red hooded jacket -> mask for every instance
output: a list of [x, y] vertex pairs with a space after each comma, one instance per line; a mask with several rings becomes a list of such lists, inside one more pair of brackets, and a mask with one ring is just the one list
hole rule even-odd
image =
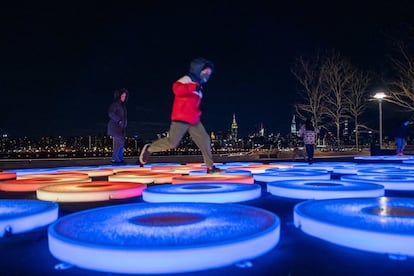
[[171, 121], [180, 121], [188, 123], [193, 125], [200, 121], [200, 117], [202, 113], [199, 109], [199, 106], [201, 102], [202, 95], [202, 91], [197, 91], [198, 83], [191, 81], [193, 80], [187, 75], [173, 83], [172, 89], [174, 94], [174, 99], [171, 116]]

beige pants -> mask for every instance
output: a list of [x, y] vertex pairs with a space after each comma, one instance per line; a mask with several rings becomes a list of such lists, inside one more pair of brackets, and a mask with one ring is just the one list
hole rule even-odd
[[172, 122], [170, 126], [169, 132], [169, 136], [164, 138], [159, 139], [150, 144], [149, 151], [152, 152], [159, 152], [168, 150], [177, 147], [184, 135], [188, 132], [190, 136], [201, 152], [205, 163], [207, 167], [211, 168], [214, 164], [211, 151], [211, 142], [210, 138], [201, 122], [199, 122], [194, 125], [189, 124], [181, 122]]

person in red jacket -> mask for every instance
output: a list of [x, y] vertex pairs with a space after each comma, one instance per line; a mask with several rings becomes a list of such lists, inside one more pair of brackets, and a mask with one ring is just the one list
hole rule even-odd
[[197, 58], [191, 61], [189, 73], [185, 75], [173, 83], [172, 88], [174, 95], [174, 99], [172, 107], [170, 128], [167, 137], [159, 139], [149, 144], [144, 145], [140, 153], [139, 162], [142, 164], [146, 164], [151, 153], [165, 151], [177, 147], [184, 136], [188, 132], [194, 142], [200, 150], [207, 168], [207, 173], [216, 173], [222, 171], [215, 167], [212, 156], [210, 138], [203, 125], [200, 119], [202, 113], [199, 108], [203, 94], [203, 89], [202, 85], [206, 83], [209, 79], [214, 70], [214, 66], [212, 62], [203, 58]]

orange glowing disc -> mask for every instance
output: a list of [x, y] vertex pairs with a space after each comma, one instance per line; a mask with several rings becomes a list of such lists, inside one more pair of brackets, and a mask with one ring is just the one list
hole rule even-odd
[[67, 173], [79, 173], [88, 174], [89, 177], [96, 177], [113, 175], [114, 174], [114, 170], [112, 169], [108, 169], [104, 168], [106, 169], [87, 170], [81, 170], [65, 171]]
[[7, 180], [16, 179], [16, 173], [14, 172], [0, 172], [0, 181], [3, 180]]
[[171, 183], [173, 177], [177, 176], [177, 174], [169, 173], [163, 173], [151, 171], [149, 172], [140, 172], [136, 173], [128, 172], [130, 173], [125, 172], [116, 174], [117, 175], [108, 176], [108, 180], [111, 181], [127, 182], [148, 183], [146, 184], [154, 183], [156, 184]]
[[39, 188], [46, 186], [51, 185], [66, 183], [76, 183], [91, 182], [91, 178], [71, 178], [73, 179], [67, 178], [36, 178], [32, 179], [11, 180], [1, 181], [0, 184], [0, 190], [12, 192], [31, 192], [35, 191]]
[[122, 182], [94, 181], [96, 182], [84, 183], [71, 183], [55, 185], [51, 185], [40, 188], [36, 191], [37, 198], [41, 200], [60, 202], [79, 202], [102, 201], [117, 199], [124, 199], [134, 197], [141, 196], [143, 191], [148, 185], [141, 183]]
[[176, 184], [197, 183], [207, 183], [205, 182], [212, 183], [237, 183], [250, 184], [254, 184], [254, 180], [253, 176], [244, 175], [218, 174], [217, 175], [213, 174], [206, 174], [204, 175], [193, 175], [177, 176], [172, 179], [172, 184]]
[[20, 175], [16, 177], [17, 180], [30, 179], [37, 179], [41, 178], [45, 179], [52, 178], [61, 178], [70, 179], [74, 178], [78, 179], [85, 178], [89, 178], [89, 174], [78, 172], [80, 173], [62, 172], [56, 172], [54, 173], [44, 173], [30, 174]]

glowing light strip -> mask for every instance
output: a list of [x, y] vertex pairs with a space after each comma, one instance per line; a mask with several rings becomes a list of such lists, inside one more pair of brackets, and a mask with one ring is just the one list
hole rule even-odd
[[267, 191], [273, 195], [282, 197], [300, 199], [322, 199], [341, 198], [364, 197], [379, 197], [384, 195], [384, 186], [379, 185], [364, 183], [329, 180], [294, 180], [290, 181], [283, 181], [267, 182]]
[[36, 190], [37, 198], [42, 200], [58, 202], [77, 202], [100, 201], [104, 201], [116, 199], [122, 199], [141, 196], [142, 192], [146, 187], [147, 185], [140, 183], [114, 182], [98, 181], [88, 183], [50, 185]]
[[393, 155], [395, 156], [357, 156], [353, 158], [356, 160], [381, 160], [398, 161], [409, 160], [413, 159], [413, 156], [397, 156]]
[[389, 175], [384, 175], [386, 176], [380, 175], [345, 175], [341, 176], [341, 180], [348, 181], [355, 181], [369, 183], [378, 184], [384, 186], [385, 190], [391, 190], [410, 191], [414, 191], [414, 176]]
[[0, 237], [11, 234], [18, 234], [27, 232], [46, 226], [54, 221], [58, 218], [58, 205], [55, 203], [38, 201], [36, 200], [25, 200], [0, 200]]
[[45, 179], [56, 178], [60, 178], [68, 180], [68, 181], [80, 179], [84, 179], [89, 178], [89, 175], [84, 173], [77, 173], [57, 172], [53, 172], [55, 173], [41, 174], [28, 174], [20, 175], [16, 177], [17, 180], [34, 179], [39, 179], [41, 178]]
[[310, 171], [295, 171], [291, 172], [287, 171], [283, 171], [279, 172], [274, 172], [266, 173], [254, 174], [253, 176], [256, 181], [267, 182], [277, 181], [284, 180], [317, 180], [315, 179], [322, 180], [329, 180], [332, 176], [328, 173], [322, 173]]
[[212, 183], [221, 183], [228, 182], [232, 183], [253, 184], [254, 180], [253, 176], [243, 175], [221, 174], [207, 174], [205, 175], [198, 175], [192, 176], [188, 175], [180, 176], [173, 177], [172, 182], [172, 184], [176, 184], [197, 183], [203, 183], [207, 182]]
[[14, 172], [0, 172], [0, 181], [3, 180], [9, 180], [16, 179], [16, 173]]
[[140, 173], [139, 175], [135, 174], [130, 174], [124, 173], [111, 176], [107, 176], [109, 181], [122, 182], [134, 182], [150, 184], [151, 183], [160, 184], [171, 183], [173, 178], [173, 177], [177, 176], [176, 174], [168, 173], [159, 173], [152, 172], [148, 173]]
[[[233, 204], [191, 203], [141, 203], [99, 208], [80, 212], [63, 217], [51, 225], [48, 230], [49, 249], [52, 255], [60, 260], [80, 267], [104, 272], [125, 273], [178, 273], [209, 269], [230, 265], [243, 260], [255, 258], [268, 252], [278, 243], [280, 234], [280, 220], [275, 214], [258, 208]], [[162, 217], [166, 218], [166, 222], [157, 224], [145, 223], [145, 220], [155, 220]], [[91, 230], [91, 224], [96, 226]]]
[[68, 170], [64, 172], [69, 173], [81, 173], [88, 174], [90, 178], [91, 177], [96, 177], [113, 175], [114, 173], [115, 172], [111, 169], [102, 169], [90, 170], [84, 169], [86, 170], [80, 170], [72, 171]]
[[235, 183], [199, 183], [195, 184], [187, 184], [165, 185], [156, 186], [145, 189], [142, 194], [143, 200], [147, 202], [199, 202], [222, 203], [231, 203], [245, 201], [255, 199], [261, 197], [261, 187], [257, 184], [248, 185]]
[[[221, 172], [225, 174], [236, 175], [246, 175], [250, 176], [253, 174], [250, 171], [246, 170], [235, 170], [235, 169], [233, 170], [225, 171]], [[193, 170], [188, 173], [190, 176], [193, 175], [203, 175], [207, 174], [207, 170], [205, 169], [203, 170]]]
[[358, 170], [357, 174], [360, 175], [379, 175], [383, 174], [388, 175], [399, 175], [410, 176], [414, 176], [414, 170], [406, 170], [400, 169], [397, 167], [395, 168], [378, 168], [364, 169]]
[[400, 255], [414, 256], [414, 235], [414, 221], [412, 217], [403, 217], [376, 215], [363, 212], [363, 208], [388, 208], [394, 206], [407, 208], [412, 210], [414, 207], [414, 203], [413, 199], [403, 198], [388, 198], [368, 199], [355, 198], [353, 199], [340, 199], [328, 200], [308, 201], [297, 204], [294, 209], [294, 224], [304, 232], [310, 235], [339, 245], [372, 252]]
[[91, 178], [77, 178], [38, 178], [32, 179], [12, 180], [0, 181], [0, 190], [6, 191], [11, 192], [9, 191], [18, 192], [31, 192], [35, 191], [40, 188], [49, 185], [69, 183], [78, 183], [91, 182]]

